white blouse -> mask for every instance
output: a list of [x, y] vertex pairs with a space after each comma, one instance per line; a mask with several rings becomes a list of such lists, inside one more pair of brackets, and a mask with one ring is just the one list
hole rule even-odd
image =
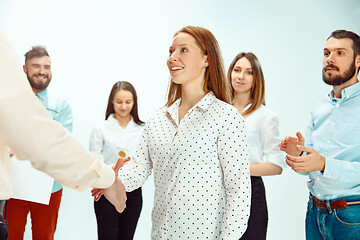
[[[249, 145], [250, 165], [255, 164], [266, 162], [270, 162], [274, 164], [283, 168], [286, 167], [284, 154], [280, 150], [279, 144], [281, 140], [279, 136], [279, 121], [278, 117], [265, 106], [261, 105], [259, 108], [249, 115], [244, 116], [247, 132], [247, 136]], [[250, 102], [243, 111], [244, 112], [251, 106]]]
[[119, 172], [119, 176], [124, 184], [127, 191], [131, 191], [143, 185], [153, 169], [154, 175], [155, 195], [152, 216], [152, 239], [239, 239], [246, 230], [249, 216], [251, 192], [248, 158], [247, 140], [245, 134], [245, 125], [241, 114], [232, 106], [216, 98], [212, 93], [208, 93], [193, 107], [187, 113], [179, 123], [178, 115], [180, 100], [179, 98], [171, 107], [159, 109], [156, 113], [147, 123], [133, 161], [125, 165]]
[[128, 150], [126, 151], [132, 159], [141, 138], [143, 129], [144, 127], [135, 123], [132, 118], [124, 130], [122, 127], [121, 127], [116, 119], [112, 113], [108, 118], [108, 119], [102, 122], [95, 126], [91, 134], [90, 139], [89, 150], [101, 156], [106, 164], [113, 166], [116, 162], [119, 157], [118, 152], [121, 150]]

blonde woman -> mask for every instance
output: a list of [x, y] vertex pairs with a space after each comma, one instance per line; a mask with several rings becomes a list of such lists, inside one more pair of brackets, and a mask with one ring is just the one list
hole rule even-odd
[[285, 165], [283, 156], [278, 145], [280, 142], [277, 116], [265, 106], [265, 87], [264, 78], [260, 63], [256, 56], [252, 52], [238, 54], [232, 62], [228, 71], [228, 79], [230, 80], [232, 88], [232, 101], [234, 106], [243, 116], [245, 120], [249, 145], [251, 183], [252, 187], [252, 194], [250, 218], [248, 223], [248, 227], [244, 235], [241, 239], [262, 240], [266, 239], [268, 216], [264, 185], [261, 176], [277, 175], [282, 173], [282, 169]]

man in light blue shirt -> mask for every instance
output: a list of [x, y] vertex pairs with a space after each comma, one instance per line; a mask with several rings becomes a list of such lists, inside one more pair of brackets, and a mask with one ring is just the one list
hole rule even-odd
[[281, 149], [287, 153], [286, 162], [294, 171], [308, 175], [310, 179], [308, 185], [310, 196], [306, 218], [306, 239], [310, 240], [327, 239], [345, 239], [349, 240], [360, 239], [360, 84], [357, 77], [360, 65], [360, 37], [355, 33], [344, 30], [337, 30], [332, 33], [325, 43], [323, 63], [323, 79], [325, 83], [333, 86], [331, 93], [315, 107], [311, 114], [311, 121], [306, 136], [306, 142], [301, 133], [297, 132], [297, 138], [289, 137], [283, 139], [280, 145]]
[[[50, 199], [49, 205], [41, 204], [23, 200], [11, 199], [7, 201], [7, 211], [8, 231], [10, 239], [23, 239], [27, 216], [29, 212], [32, 220], [32, 233], [33, 239], [53, 239], [56, 228], [57, 219], [62, 193], [62, 185], [54, 179], [54, 182], [52, 192]], [[25, 54], [25, 63], [23, 69], [35, 94], [54, 120], [59, 122], [64, 127], [71, 132], [72, 130], [72, 113], [69, 104], [63, 100], [48, 96], [47, 88], [51, 80], [52, 75], [51, 70], [51, 63], [48, 52], [42, 47], [38, 46], [33, 48]], [[34, 186], [35, 188], [40, 186]]]

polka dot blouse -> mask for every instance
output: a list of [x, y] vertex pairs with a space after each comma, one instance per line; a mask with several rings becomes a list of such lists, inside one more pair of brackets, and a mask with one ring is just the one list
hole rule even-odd
[[119, 176], [128, 191], [136, 189], [143, 185], [153, 170], [155, 188], [154, 205], [152, 213], [152, 239], [239, 239], [246, 230], [250, 207], [251, 190], [248, 157], [247, 142], [243, 118], [234, 107], [217, 99], [212, 93], [208, 93], [193, 107], [187, 113], [179, 123], [178, 117], [180, 98], [169, 108], [159, 109], [156, 113], [147, 123], [144, 129], [143, 135], [133, 160], [120, 169]]

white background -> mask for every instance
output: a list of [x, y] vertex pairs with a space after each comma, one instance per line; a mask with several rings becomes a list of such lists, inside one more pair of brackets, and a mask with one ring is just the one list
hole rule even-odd
[[[112, 0], [97, 1], [89, 0], [36, 1], [22, 0], [0, 0], [0, 30], [14, 45], [19, 55], [19, 61], [22, 65], [24, 60], [23, 54], [29, 50], [31, 46], [41, 44], [47, 47], [52, 61], [53, 78], [48, 92], [66, 99], [72, 107], [74, 118], [74, 135], [86, 148], [93, 125], [104, 119], [107, 100], [111, 87], [116, 81], [123, 80], [131, 82], [136, 88], [139, 98], [139, 112], [142, 120], [146, 120], [156, 109], [164, 104], [169, 77], [166, 61], [173, 34], [183, 26], [190, 25], [206, 27], [213, 32], [219, 42], [223, 55], [226, 69], [236, 54], [242, 51], [250, 51], [256, 54], [262, 63], [266, 84], [266, 103], [280, 118], [280, 136], [293, 135], [298, 131], [305, 132], [311, 109], [320, 98], [325, 97], [331, 88], [323, 83], [321, 78], [322, 60], [322, 51], [327, 38], [334, 29], [346, 29], [360, 33], [360, 0], [302, 0], [244, 1], [184, 0], [180, 1]], [[268, 240], [304, 240], [304, 222], [308, 193], [306, 185], [307, 178], [286, 169], [281, 176], [265, 177], [269, 214]], [[95, 218], [89, 189], [81, 193], [65, 188], [63, 195], [55, 238], [60, 240], [97, 239]], [[153, 200], [153, 185], [151, 177], [143, 188], [144, 206], [135, 237], [136, 240], [145, 240], [150, 239], [151, 220], [150, 216]], [[25, 239], [32, 239], [28, 223]]]

